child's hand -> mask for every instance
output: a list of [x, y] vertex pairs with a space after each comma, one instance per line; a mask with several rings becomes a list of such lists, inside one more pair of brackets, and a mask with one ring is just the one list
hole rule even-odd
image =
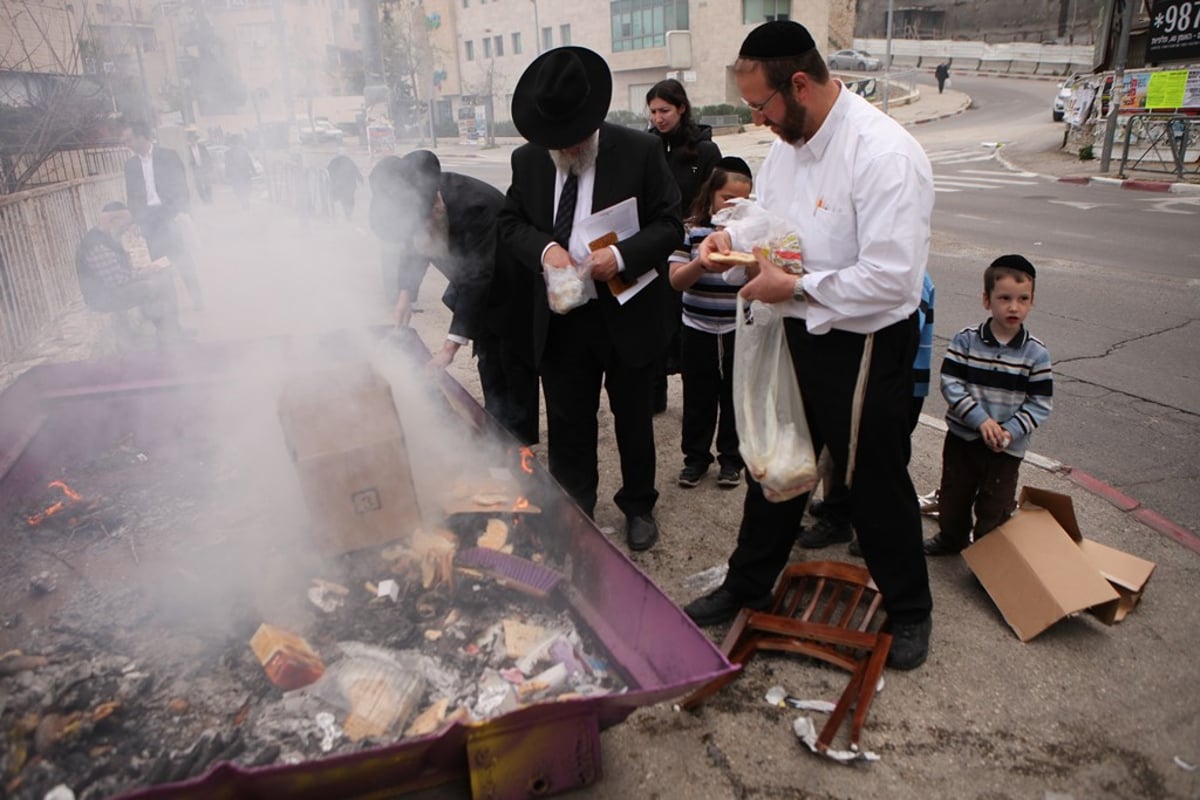
[[1011, 435], [1001, 427], [999, 423], [989, 417], [980, 428], [980, 432], [986, 445], [995, 452], [1003, 452], [1011, 442]]

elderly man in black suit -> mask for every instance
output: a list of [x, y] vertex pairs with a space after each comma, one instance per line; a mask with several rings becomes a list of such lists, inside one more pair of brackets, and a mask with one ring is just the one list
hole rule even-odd
[[[587, 514], [594, 515], [598, 485], [598, 411], [602, 384], [606, 388], [614, 419], [623, 483], [613, 500], [626, 517], [626, 537], [631, 550], [648, 550], [660, 534], [652, 513], [656, 501], [653, 396], [656, 363], [667, 347], [673, 321], [665, 312], [669, 287], [665, 274], [667, 258], [683, 237], [679, 189], [669, 170], [659, 140], [645, 133], [604, 123], [611, 97], [612, 77], [604, 58], [583, 47], [561, 47], [542, 54], [529, 66], [515, 86], [511, 119], [528, 142], [512, 154], [513, 177], [499, 222], [501, 243], [511, 249], [519, 263], [536, 276], [534, 299], [534, 347], [547, 407], [549, 470]], [[597, 297], [564, 314], [551, 313], [542, 271], [565, 269], [590, 260]], [[585, 217], [634, 197], [640, 230], [614, 244], [592, 250], [578, 223]], [[633, 283], [641, 278], [641, 290], [618, 300], [610, 286]]]
[[516, 270], [509, 259], [497, 251], [496, 218], [504, 203], [504, 195], [492, 186], [468, 176], [442, 171], [436, 155], [426, 150], [416, 150], [402, 157], [388, 156], [379, 161], [369, 175], [372, 196], [369, 216], [371, 228], [381, 239], [395, 246], [398, 294], [394, 312], [396, 326], [408, 326], [412, 311], [412, 302], [429, 263], [444, 274], [449, 283], [442, 300], [453, 313], [446, 340], [430, 361], [430, 367], [441, 369], [449, 365], [462, 345], [473, 342], [486, 410], [526, 445], [538, 441], [539, 411], [537, 375], [533, 368], [531, 318], [527, 310], [532, 290], [532, 278]]
[[178, 271], [186, 286], [194, 308], [199, 311], [203, 305], [200, 287], [193, 261], [185, 243], [182, 225], [190, 224], [190, 196], [184, 163], [174, 150], [158, 146], [149, 127], [138, 122], [125, 126], [121, 141], [135, 153], [124, 165], [127, 201], [128, 207], [147, 242], [152, 258], [168, 257]]

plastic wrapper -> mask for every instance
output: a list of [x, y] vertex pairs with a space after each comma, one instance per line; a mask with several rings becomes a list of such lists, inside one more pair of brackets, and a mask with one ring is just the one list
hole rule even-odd
[[370, 736], [378, 736], [402, 730], [414, 713], [425, 691], [427, 681], [418, 666], [418, 658], [411, 659], [411, 664], [399, 656], [384, 649], [355, 643], [340, 644], [346, 656], [328, 667], [321, 679], [302, 690], [347, 713], [342, 723], [342, 733], [354, 741]]
[[713, 215], [713, 224], [728, 231], [739, 248], [746, 249], [764, 250], [772, 263], [797, 276], [804, 274], [801, 238], [789, 222], [772, 214], [758, 204], [743, 198], [735, 198], [729, 207], [722, 209]]
[[782, 315], [770, 305], [755, 301], [748, 306], [739, 294], [733, 374], [733, 396], [740, 451], [748, 472], [762, 487], [765, 498], [772, 502], [783, 502], [810, 491], [818, 481], [817, 465], [800, 392], [785, 335]]
[[543, 271], [547, 290], [547, 297], [550, 309], [557, 314], [565, 314], [574, 309], [597, 297], [595, 286], [591, 278], [591, 266], [589, 261], [583, 264], [560, 268], [545, 266]]

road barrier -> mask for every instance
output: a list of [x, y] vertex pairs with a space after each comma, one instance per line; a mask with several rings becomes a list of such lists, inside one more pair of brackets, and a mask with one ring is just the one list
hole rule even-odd
[[[927, 69], [947, 61], [953, 70], [1013, 74], [1060, 76], [1089, 70], [1093, 60], [1093, 45], [1063, 45], [1019, 42], [994, 44], [975, 41], [892, 39], [892, 65]], [[878, 56], [887, 52], [887, 42], [883, 39], [854, 39], [854, 48], [867, 50]]]
[[[1146, 113], [1129, 116], [1123, 123], [1123, 141], [1121, 161], [1118, 171], [1118, 177], [1125, 179], [1127, 169], [1155, 172], [1173, 173], [1181, 179], [1184, 175], [1188, 161], [1195, 162], [1189, 172], [1194, 175], [1200, 173], [1200, 118], [1175, 114], [1162, 114]], [[1131, 161], [1131, 148], [1134, 144], [1138, 148], [1133, 151]]]

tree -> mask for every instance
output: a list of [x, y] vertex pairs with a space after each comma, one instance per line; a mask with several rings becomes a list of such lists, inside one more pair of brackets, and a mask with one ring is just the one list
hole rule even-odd
[[188, 80], [193, 98], [199, 103], [202, 114], [215, 114], [234, 113], [246, 102], [247, 96], [246, 90], [236, 70], [231, 67], [225, 53], [225, 45], [206, 16], [202, 0], [191, 0], [191, 13], [189, 22], [181, 33], [180, 40], [190, 55], [180, 59], [180, 77]]
[[11, 193], [24, 189], [57, 152], [102, 143], [109, 134], [107, 122], [112, 112], [113, 94], [94, 76], [85, 74], [81, 46], [81, 25], [76, 29], [65, 10], [42, 5], [7, 3], [0, 7], [0, 26], [7, 34], [0, 38], [0, 167], [3, 191]]
[[433, 68], [433, 55], [429, 40], [426, 17], [420, 5], [395, 9], [386, 4], [382, 10], [380, 30], [385, 81], [391, 90], [392, 104], [390, 111], [393, 123], [396, 127], [419, 124], [430, 91], [427, 86], [432, 82]]

